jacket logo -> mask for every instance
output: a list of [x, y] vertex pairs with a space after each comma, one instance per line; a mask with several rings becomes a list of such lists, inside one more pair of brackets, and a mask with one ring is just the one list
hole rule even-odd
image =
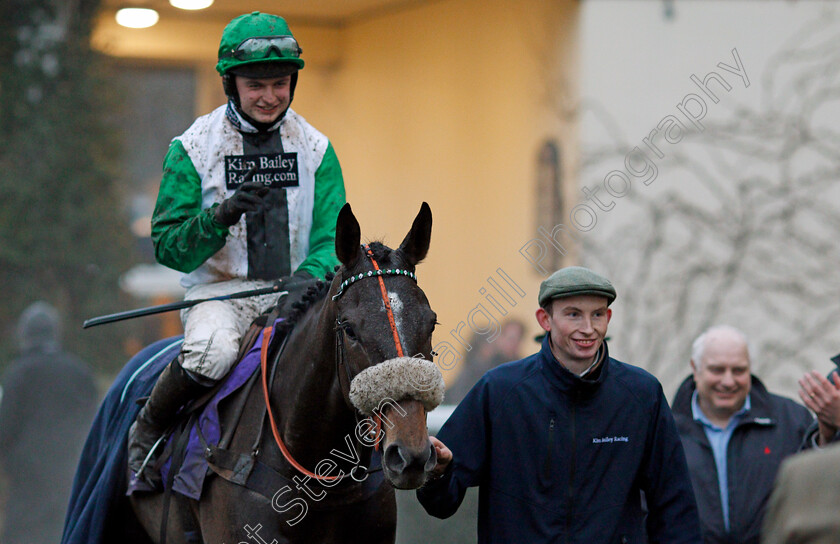
[[261, 183], [270, 188], [276, 188], [295, 187], [299, 186], [298, 156], [296, 152], [249, 155], [225, 155], [225, 175], [226, 187], [231, 190], [236, 190], [245, 180], [245, 175], [252, 167], [256, 167], [250, 181]]
[[626, 436], [608, 436], [606, 437], [595, 437], [591, 440], [593, 444], [603, 443], [624, 442], [629, 442], [629, 438]]

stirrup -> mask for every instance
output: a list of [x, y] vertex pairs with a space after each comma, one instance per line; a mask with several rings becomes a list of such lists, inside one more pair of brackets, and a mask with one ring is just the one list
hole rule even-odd
[[159, 446], [164, 440], [167, 437], [165, 432], [153, 445], [141, 465], [135, 473], [136, 479], [141, 480], [144, 471], [147, 466], [154, 455]]

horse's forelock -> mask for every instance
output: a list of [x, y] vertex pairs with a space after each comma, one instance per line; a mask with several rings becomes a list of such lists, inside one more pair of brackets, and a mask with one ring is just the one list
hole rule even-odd
[[[387, 246], [381, 241], [375, 240], [368, 243], [374, 258], [377, 262], [380, 269], [388, 269], [399, 268], [414, 271], [415, 267], [409, 263], [400, 251], [391, 248]], [[361, 272], [371, 270], [370, 258], [361, 259], [352, 269], [343, 268], [342, 281], [347, 279], [352, 276]]]
[[373, 241], [368, 244], [370, 248], [374, 258], [379, 262], [385, 262], [389, 260], [394, 252], [392, 249], [387, 246], [381, 241]]
[[415, 266], [411, 264], [401, 250], [397, 249], [392, 249], [379, 242], [373, 242], [371, 245], [371, 249], [381, 268], [383, 262], [387, 263], [387, 268], [396, 268], [407, 269], [413, 271], [415, 270]]

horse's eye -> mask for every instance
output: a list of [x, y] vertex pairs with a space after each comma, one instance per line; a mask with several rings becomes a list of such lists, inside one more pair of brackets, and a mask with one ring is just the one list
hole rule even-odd
[[344, 331], [347, 336], [352, 340], [354, 341], [358, 341], [358, 339], [353, 328], [349, 325], [345, 325], [344, 327]]

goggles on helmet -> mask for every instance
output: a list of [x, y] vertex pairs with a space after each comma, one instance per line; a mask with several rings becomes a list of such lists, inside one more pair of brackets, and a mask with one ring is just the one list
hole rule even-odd
[[234, 58], [241, 61], [247, 61], [267, 59], [273, 50], [283, 58], [299, 58], [302, 51], [294, 37], [288, 35], [283, 36], [275, 36], [253, 37], [248, 38], [242, 42], [233, 50], [223, 55], [228, 58]]

